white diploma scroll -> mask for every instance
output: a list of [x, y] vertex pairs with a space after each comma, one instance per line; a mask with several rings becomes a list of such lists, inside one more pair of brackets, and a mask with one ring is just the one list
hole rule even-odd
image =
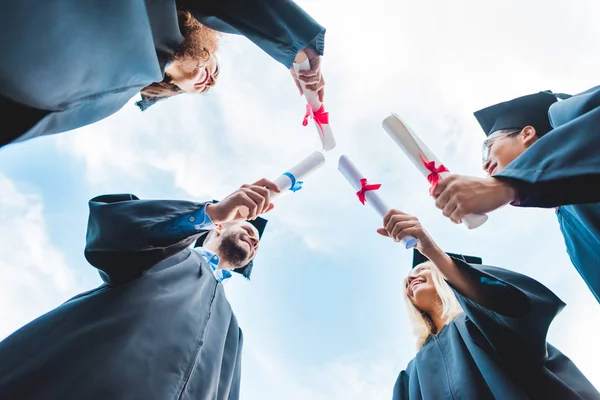
[[[401, 118], [395, 113], [383, 120], [383, 127], [397, 145], [403, 150], [406, 155], [413, 163], [418, 170], [427, 178], [432, 172], [425, 166], [423, 161], [428, 162], [433, 162], [436, 168], [443, 164], [437, 158]], [[480, 226], [487, 221], [488, 217], [486, 214], [470, 214], [463, 217], [462, 222], [468, 229], [474, 229]], [[449, 172], [441, 172], [437, 175], [442, 179], [450, 174]]]
[[[285, 172], [273, 181], [280, 190], [280, 193], [271, 192], [271, 201], [276, 197], [291, 191], [292, 192], [296, 192], [302, 188], [303, 180], [309, 175], [324, 165], [325, 161], [324, 154], [318, 151], [314, 151], [313, 153], [297, 164]], [[244, 206], [240, 212], [244, 218], [249, 214], [249, 210]]]
[[[329, 123], [319, 123], [315, 120], [316, 129], [322, 144], [323, 150], [327, 151], [331, 150], [337, 145], [330, 125]], [[306, 101], [315, 114], [323, 105], [319, 100], [317, 92], [306, 90], [305, 85], [301, 80], [300, 82]], [[307, 57], [302, 62], [292, 64], [296, 72], [303, 70], [310, 70], [310, 63]]]
[[[342, 155], [339, 160], [338, 169], [356, 191], [360, 191], [361, 187], [361, 179], [365, 178], [346, 155]], [[380, 216], [382, 219], [390, 209], [384, 202], [376, 191], [366, 191], [365, 193], [366, 203], [370, 205]], [[412, 236], [407, 236], [401, 239], [401, 242], [405, 247], [407, 249], [415, 247], [417, 243], [417, 239]]]
[[274, 180], [274, 182], [282, 193], [272, 193], [270, 198], [290, 191], [295, 192], [301, 189], [302, 181], [307, 176], [325, 164], [325, 159], [324, 154], [318, 151], [314, 151], [313, 153]]

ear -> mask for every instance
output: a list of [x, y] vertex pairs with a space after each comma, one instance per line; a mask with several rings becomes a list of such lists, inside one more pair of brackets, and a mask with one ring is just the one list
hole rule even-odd
[[534, 127], [532, 126], [527, 126], [521, 131], [523, 144], [527, 147], [531, 146], [532, 144], [536, 142], [538, 138], [536, 135], [536, 131]]
[[169, 84], [174, 84], [174, 81], [172, 77], [169, 73], [165, 73], [164, 80], [166, 82]]
[[224, 227], [222, 224], [216, 224], [214, 230], [213, 230], [215, 237], [218, 237], [223, 233]]

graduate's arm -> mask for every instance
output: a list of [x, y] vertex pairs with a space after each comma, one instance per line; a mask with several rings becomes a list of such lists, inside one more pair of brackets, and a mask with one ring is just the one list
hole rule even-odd
[[409, 235], [413, 236], [418, 240], [417, 249], [434, 264], [450, 284], [466, 296], [478, 303], [484, 305], [489, 305], [489, 300], [486, 296], [486, 293], [480, 290], [480, 287], [472, 276], [457, 266], [453, 259], [449, 256], [439, 247], [422, 226], [416, 217], [406, 214], [398, 210], [393, 209], [388, 212], [384, 218], [384, 227], [377, 230], [380, 234], [394, 239], [398, 241]]
[[510, 204], [514, 206], [528, 207], [551, 208], [566, 205], [575, 204], [596, 203], [600, 201], [600, 173], [594, 174], [575, 176], [563, 179], [556, 179], [549, 181], [544, 181], [533, 183], [514, 178], [502, 176], [496, 177], [500, 180], [505, 182], [513, 188], [516, 192], [516, 199]]
[[292, 66], [294, 59], [299, 51], [310, 45], [319, 55], [323, 55], [325, 29], [301, 8], [291, 0], [224, 0], [212, 1], [190, 0], [176, 0], [177, 8], [188, 11], [203, 24], [215, 30], [226, 33], [239, 34], [245, 36], [273, 58], [288, 68]]
[[172, 200], [141, 200], [131, 194], [116, 194], [99, 196], [89, 201], [90, 212], [86, 237], [85, 256], [90, 263], [104, 273], [103, 278], [109, 278], [110, 282], [127, 280], [138, 276], [153, 265], [189, 246], [197, 235], [199, 230], [211, 228], [212, 222], [205, 212], [207, 203]]
[[554, 129], [541, 138], [494, 177], [512, 186], [517, 192], [516, 201], [512, 204], [524, 207], [553, 207], [563, 205], [600, 202], [600, 131], [600, 86], [581, 95], [553, 104], [548, 114]]
[[558, 312], [564, 307], [564, 303], [546, 287], [527, 276], [503, 269], [466, 263], [462, 260], [449, 257], [436, 245], [414, 217], [408, 216], [394, 209], [385, 216], [383, 228], [378, 229], [379, 234], [399, 240], [407, 235], [412, 235], [419, 240], [418, 250], [433, 262], [453, 289], [457, 299], [469, 319], [478, 329], [480, 333], [472, 337], [485, 349], [488, 345], [502, 359], [509, 359], [514, 362], [534, 359], [536, 363], [546, 355], [546, 335], [551, 322]]
[[[89, 201], [90, 213], [86, 238], [85, 256], [90, 263], [104, 273], [102, 277], [108, 282], [121, 282], [136, 278], [153, 265], [183, 250], [194, 242], [201, 231], [213, 228], [213, 223], [217, 224], [245, 218], [252, 219], [272, 209], [273, 205], [270, 201], [270, 191], [279, 192], [278, 186], [264, 178], [250, 185], [244, 185], [217, 204], [174, 200], [141, 200], [131, 194], [119, 194], [99, 196]], [[242, 208], [249, 212], [242, 214]]]
[[465, 273], [471, 276], [472, 281], [480, 288], [478, 292], [485, 293], [487, 304], [483, 304], [471, 298], [449, 282], [455, 293], [457, 299], [465, 313], [481, 334], [472, 336], [477, 343], [485, 350], [489, 345], [498, 357], [511, 363], [538, 363], [547, 356], [547, 348], [546, 337], [552, 321], [565, 305], [551, 290], [530, 277], [505, 269], [482, 265], [466, 263], [464, 260], [454, 259], [455, 265]]

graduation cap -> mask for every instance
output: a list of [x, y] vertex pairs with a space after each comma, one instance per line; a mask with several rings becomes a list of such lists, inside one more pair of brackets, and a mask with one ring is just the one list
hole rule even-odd
[[[258, 216], [255, 220], [248, 220], [247, 222], [254, 226], [257, 230], [259, 235], [259, 240], [260, 240], [267, 224], [268, 220]], [[253, 260], [251, 260], [246, 266], [233, 269], [233, 271], [242, 274], [245, 278], [250, 279], [250, 275], [252, 270], [253, 264]], [[194, 247], [198, 247], [202, 246], [210, 230], [201, 230], [200, 232], [201, 234], [195, 243]]]
[[[464, 255], [452, 253], [445, 253], [449, 256], [463, 261], [470, 264], [477, 264], [481, 265], [483, 260], [479, 257]], [[413, 254], [413, 263], [412, 268], [413, 268], [422, 263], [429, 261], [429, 259], [423, 255], [416, 249], [414, 249]]]
[[487, 137], [496, 131], [508, 129], [521, 129], [527, 126], [534, 126], [537, 136], [541, 137], [552, 129], [548, 115], [548, 111], [551, 105], [557, 101], [558, 96], [550, 91], [544, 91], [537, 93], [528, 95], [494, 105], [475, 112], [474, 114]]

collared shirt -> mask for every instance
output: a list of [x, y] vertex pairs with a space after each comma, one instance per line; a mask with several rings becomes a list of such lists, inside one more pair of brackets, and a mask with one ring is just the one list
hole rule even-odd
[[202, 247], [198, 247], [193, 249], [195, 251], [199, 254], [205, 259], [212, 270], [215, 277], [221, 283], [232, 276], [232, 274], [229, 270], [223, 269], [219, 269], [218, 267], [220, 259], [218, 255]]
[[[148, 238], [158, 242], [162, 240], [169, 241], [174, 237], [183, 238], [192, 235], [201, 231], [214, 229], [215, 225], [205, 211], [205, 206], [193, 212], [181, 215], [163, 223], [154, 226], [152, 230], [148, 233]], [[193, 249], [205, 259], [211, 268], [216, 279], [221, 283], [232, 276], [230, 271], [218, 268], [220, 258], [214, 253], [202, 247], [198, 247]]]

